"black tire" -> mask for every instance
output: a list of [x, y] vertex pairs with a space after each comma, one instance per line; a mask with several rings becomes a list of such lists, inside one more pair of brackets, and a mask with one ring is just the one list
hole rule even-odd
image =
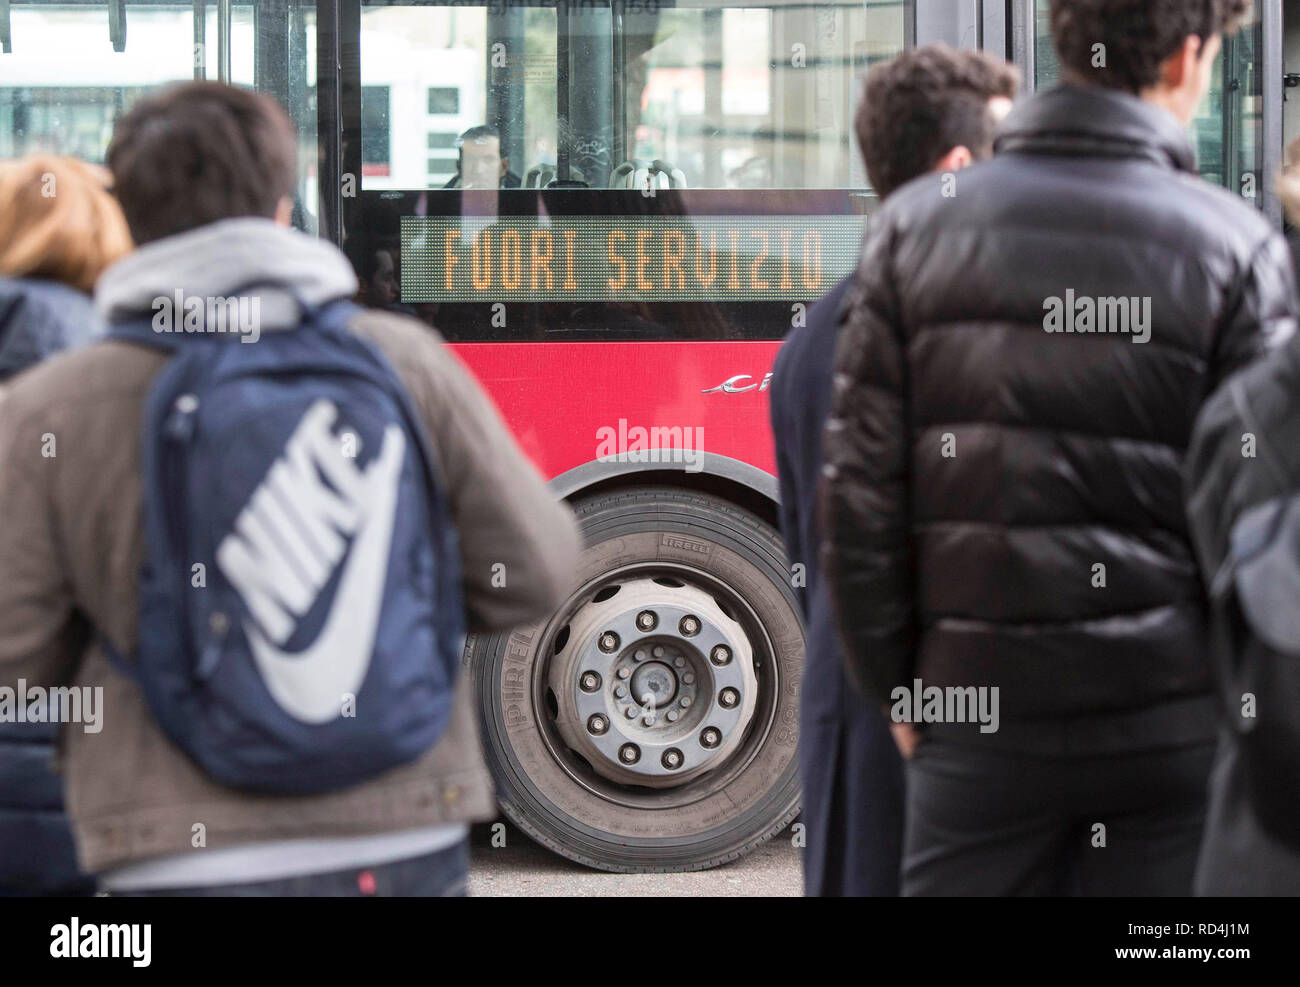
[[[798, 813], [797, 732], [799, 684], [805, 644], [781, 543], [774, 529], [749, 511], [712, 495], [670, 487], [644, 487], [601, 492], [573, 505], [587, 542], [575, 572], [573, 596], [549, 619], [511, 633], [480, 637], [470, 642], [485, 750], [504, 814], [535, 841], [573, 860], [598, 869], [621, 872], [702, 870], [738, 858], [781, 831]], [[607, 587], [648, 574], [658, 583], [687, 585], [686, 593], [703, 589], [744, 631], [752, 651], [757, 696], [750, 720], [735, 728], [725, 759], [688, 782], [660, 781], [661, 787], [619, 784], [600, 774], [560, 736], [559, 709], [546, 677], [568, 637], [570, 620], [582, 610], [616, 594]]]

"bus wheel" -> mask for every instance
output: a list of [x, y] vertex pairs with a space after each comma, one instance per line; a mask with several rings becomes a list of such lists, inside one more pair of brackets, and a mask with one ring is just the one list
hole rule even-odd
[[571, 859], [599, 869], [626, 872], [706, 869], [741, 856], [783, 829], [798, 811], [797, 712], [804, 639], [778, 533], [756, 515], [715, 496], [672, 487], [602, 491], [574, 505], [587, 542], [575, 572], [574, 591], [552, 618], [507, 634], [478, 637], [471, 642], [485, 746], [504, 813], [533, 839]]

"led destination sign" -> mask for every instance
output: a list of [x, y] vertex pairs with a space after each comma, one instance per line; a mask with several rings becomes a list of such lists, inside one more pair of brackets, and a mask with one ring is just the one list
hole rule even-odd
[[851, 271], [856, 263], [863, 227], [861, 216], [597, 216], [465, 218], [404, 216], [401, 220], [401, 298], [403, 302], [532, 301], [583, 300], [659, 302], [805, 300], [818, 296]]

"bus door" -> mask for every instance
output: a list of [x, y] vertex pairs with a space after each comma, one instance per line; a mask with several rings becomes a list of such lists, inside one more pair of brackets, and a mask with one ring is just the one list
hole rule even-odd
[[[1288, 163], [1286, 149], [1300, 138], [1300, 0], [1281, 0], [1281, 9], [1275, 13], [1278, 20], [1276, 55], [1282, 78], [1281, 86], [1276, 87], [1278, 99], [1279, 132], [1275, 145], [1281, 164]], [[1274, 14], [1271, 5], [1265, 17]], [[1300, 164], [1300, 155], [1296, 155], [1296, 164]], [[1266, 54], [1274, 53], [1271, 45]]]

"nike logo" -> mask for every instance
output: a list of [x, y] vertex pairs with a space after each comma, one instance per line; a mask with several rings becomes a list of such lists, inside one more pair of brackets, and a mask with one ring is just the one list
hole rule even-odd
[[[403, 431], [393, 424], [386, 428], [379, 453], [363, 471], [342, 450], [332, 428], [339, 412], [332, 402], [320, 399], [309, 408], [285, 447], [236, 519], [234, 529], [217, 547], [217, 564], [246, 604], [252, 618], [244, 627], [255, 661], [273, 698], [289, 714], [302, 722], [320, 724], [341, 715], [343, 695], [357, 693], [369, 667], [384, 594], [405, 446]], [[334, 574], [345, 552], [347, 556], [330, 611], [315, 641], [302, 651], [287, 652], [281, 649]]]

